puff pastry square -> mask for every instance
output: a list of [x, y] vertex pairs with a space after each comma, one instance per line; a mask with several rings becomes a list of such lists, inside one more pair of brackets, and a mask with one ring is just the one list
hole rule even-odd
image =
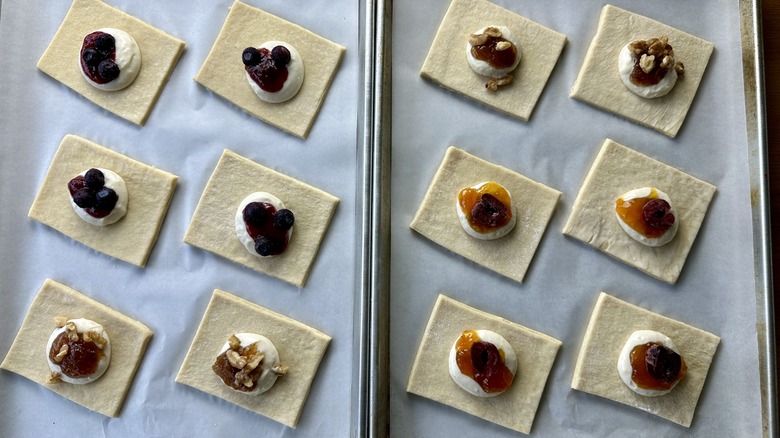
[[[83, 138], [73, 135], [66, 135], [59, 146], [41, 187], [28, 213], [28, 217], [52, 228], [91, 248], [110, 256], [141, 267], [145, 265], [156, 240], [174, 192], [178, 177], [115, 152]], [[81, 172], [95, 166], [112, 170], [125, 180], [128, 192], [128, 210], [126, 216], [114, 224], [102, 227], [89, 224], [81, 219], [73, 210], [67, 185], [70, 180]]]
[[[299, 419], [316, 372], [330, 341], [330, 337], [306, 325], [223, 291], [215, 290], [196, 334], [177, 376], [176, 381], [228, 401], [290, 427], [295, 428]], [[279, 353], [281, 363], [289, 367], [288, 373], [278, 379], [270, 390], [258, 395], [238, 392], [226, 386], [211, 368], [222, 347], [230, 335], [241, 332], [256, 333], [264, 336], [273, 342]]]
[[[518, 282], [522, 281], [562, 193], [504, 167], [490, 163], [451, 145], [448, 150], [410, 226], [422, 235], [445, 248], [493, 271]], [[487, 181], [495, 181], [504, 186], [512, 195], [512, 201], [517, 217], [517, 224], [509, 234], [496, 240], [482, 240], [469, 236], [462, 228], [457, 215], [457, 196], [461, 189]]]
[[[225, 150], [205, 188], [184, 238], [184, 242], [226, 258], [233, 262], [282, 280], [299, 287], [304, 286], [322, 240], [337, 206], [339, 199], [321, 190], [254, 162], [231, 151]], [[234, 225], [236, 210], [241, 202], [247, 195], [260, 191], [269, 193], [280, 199], [295, 215], [295, 222], [291, 239], [286, 250], [278, 256], [262, 258], [250, 254], [237, 238]]]
[[[448, 89], [521, 120], [528, 120], [566, 43], [566, 36], [485, 0], [453, 0], [440, 26], [420, 72], [420, 76]], [[515, 82], [492, 93], [484, 87], [489, 78], [477, 74], [470, 67], [466, 58], [466, 45], [469, 36], [485, 26], [505, 25], [519, 37], [523, 57], [517, 67], [512, 73]]]
[[[47, 279], [32, 302], [20, 329], [0, 367], [20, 375], [91, 410], [110, 417], [117, 417], [153, 332], [143, 324], [60, 283]], [[96, 321], [104, 327], [109, 336], [111, 344], [111, 362], [104, 375], [94, 382], [82, 385], [64, 383], [46, 384], [46, 379], [51, 373], [46, 358], [46, 345], [51, 334], [56, 328], [54, 318], [59, 316], [73, 319], [82, 317]]]
[[[571, 97], [661, 132], [672, 138], [676, 136], [690, 108], [714, 48], [714, 44], [646, 17], [606, 4], [602, 10], [597, 32], [587, 52], [586, 57], [571, 91]], [[685, 75], [680, 77], [670, 93], [662, 97], [649, 99], [638, 96], [624, 86], [618, 72], [618, 55], [625, 45], [637, 39], [655, 38], [668, 35], [669, 44], [673, 47], [676, 59], [684, 63]]]
[[[690, 427], [698, 400], [720, 339], [715, 335], [636, 306], [602, 292], [599, 297], [587, 328], [574, 370], [572, 388], [602, 397], [649, 412], [686, 427]], [[620, 378], [617, 369], [618, 357], [628, 338], [635, 330], [655, 330], [671, 338], [682, 355], [688, 368], [685, 376], [669, 394], [656, 397], [642, 396], [629, 389]]]
[[[37, 64], [38, 69], [80, 94], [97, 105], [122, 118], [139, 125], [144, 124], [169, 78], [184, 48], [184, 42], [129, 15], [98, 0], [74, 0], [72, 5], [61, 26]], [[115, 91], [103, 91], [93, 87], [82, 76], [79, 65], [79, 55], [84, 36], [102, 27], [110, 27], [124, 30], [135, 39], [140, 49], [142, 61], [138, 76], [132, 84], [123, 90]]]
[[[573, 206], [572, 212], [563, 230], [563, 234], [576, 238], [662, 281], [673, 285], [677, 280], [700, 228], [717, 187], [608, 139], [604, 143], [582, 186]], [[679, 224], [677, 235], [668, 244], [658, 247], [648, 247], [634, 240], [620, 227], [615, 215], [615, 202], [624, 192], [643, 187], [654, 187], [668, 194], [676, 211]]]
[[[407, 388], [408, 392], [422, 396], [516, 431], [529, 434], [549, 374], [561, 343], [556, 339], [507, 320], [471, 307], [443, 295], [439, 295], [422, 339], [411, 373]], [[502, 335], [514, 348], [518, 361], [517, 374], [511, 388], [496, 397], [484, 398], [473, 396], [457, 386], [449, 374], [448, 359], [451, 347], [464, 330], [488, 329]]]
[[[236, 0], [231, 7], [225, 22], [209, 54], [194, 80], [206, 88], [229, 101], [251, 115], [300, 138], [306, 138], [325, 97], [345, 51], [344, 47], [321, 37], [301, 27]], [[288, 101], [280, 103], [270, 103], [260, 100], [248, 84], [240, 53], [247, 47], [257, 47], [264, 42], [272, 40], [284, 41], [295, 47], [303, 59], [305, 71], [303, 84], [297, 95]]]

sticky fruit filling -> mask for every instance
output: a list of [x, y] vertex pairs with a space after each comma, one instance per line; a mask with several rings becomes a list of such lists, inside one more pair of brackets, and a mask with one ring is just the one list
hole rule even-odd
[[466, 330], [460, 337], [456, 343], [456, 359], [458, 367], [463, 374], [470, 377], [487, 393], [503, 392], [511, 386], [514, 376], [505, 364], [504, 352], [498, 349], [494, 344], [482, 341], [475, 330]]
[[82, 69], [89, 78], [94, 82], [100, 84], [105, 84], [110, 82], [117, 78], [120, 73], [120, 69], [116, 62], [116, 49], [115, 40], [113, 36], [107, 33], [97, 31], [87, 35], [84, 39], [80, 53], [80, 60]]
[[275, 206], [267, 202], [252, 202], [247, 204], [243, 211], [243, 218], [247, 233], [255, 243], [255, 251], [263, 257], [282, 254], [287, 247], [289, 242], [289, 231], [293, 226], [295, 219], [294, 214], [288, 209], [283, 209], [277, 210]]
[[671, 209], [671, 205], [665, 200], [658, 197], [658, 193], [656, 189], [652, 189], [649, 196], [636, 198], [625, 200], [621, 197], [616, 200], [616, 212], [621, 219], [630, 227], [638, 233], [648, 238], [657, 238], [661, 236], [674, 225], [676, 219], [674, 214]]
[[118, 200], [118, 194], [112, 189], [105, 186], [105, 178], [103, 173], [97, 169], [93, 168], [88, 170], [84, 176], [79, 175], [69, 181], [68, 188], [71, 196], [75, 204], [79, 207], [83, 209], [91, 216], [98, 219], [108, 216], [114, 208]]
[[509, 223], [512, 218], [511, 201], [508, 191], [496, 182], [489, 182], [477, 188], [468, 187], [461, 190], [458, 196], [458, 202], [461, 209], [464, 212], [470, 226], [476, 231], [482, 233], [486, 233], [504, 226]]
[[248, 74], [255, 83], [263, 90], [270, 93], [278, 92], [284, 85], [289, 73], [287, 67], [291, 59], [290, 51], [285, 47], [281, 45], [277, 45], [270, 51], [265, 48], [258, 49], [253, 47], [249, 47], [244, 50], [242, 54], [242, 61]]
[[[84, 335], [76, 332], [70, 332], [65, 331], [59, 335], [53, 342], [49, 352], [49, 359], [60, 366], [62, 374], [72, 378], [80, 378], [87, 377], [93, 374], [97, 371], [100, 360], [106, 357], [102, 349], [92, 341], [88, 341], [84, 339]], [[67, 352], [63, 355], [59, 355], [63, 351]], [[70, 339], [74, 337], [77, 339]]]
[[650, 342], [633, 347], [629, 356], [632, 368], [632, 380], [641, 388], [651, 390], [668, 390], [684, 377], [687, 369], [684, 359], [677, 353], [671, 349], [659, 343]]

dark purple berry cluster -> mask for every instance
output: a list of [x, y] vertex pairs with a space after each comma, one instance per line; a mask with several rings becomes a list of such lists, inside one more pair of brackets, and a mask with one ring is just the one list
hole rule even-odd
[[82, 67], [91, 80], [101, 84], [110, 82], [118, 77], [120, 73], [119, 67], [115, 61], [115, 52], [116, 54], [115, 40], [112, 35], [102, 32], [93, 32], [85, 37], [82, 47], [81, 54]]
[[242, 61], [247, 71], [255, 82], [263, 89], [270, 92], [277, 92], [283, 85], [288, 73], [286, 67], [291, 60], [291, 55], [289, 50], [285, 46], [277, 45], [270, 51], [264, 48], [258, 49], [253, 47], [249, 47], [244, 50], [242, 54]]
[[105, 186], [105, 176], [100, 170], [93, 168], [87, 171], [84, 176], [78, 176], [70, 180], [68, 184], [68, 188], [75, 204], [81, 208], [86, 209], [91, 216], [102, 217], [107, 215], [115, 206], [118, 200], [118, 196], [114, 190]]
[[288, 209], [284, 209], [276, 210], [272, 204], [261, 202], [251, 202], [243, 209], [243, 219], [250, 237], [254, 240], [255, 251], [262, 256], [269, 256], [281, 254], [286, 248], [289, 238], [288, 232], [293, 226], [295, 219], [294, 214]]

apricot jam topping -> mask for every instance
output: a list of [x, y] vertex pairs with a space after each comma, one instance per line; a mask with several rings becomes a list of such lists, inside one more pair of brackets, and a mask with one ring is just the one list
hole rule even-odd
[[658, 197], [658, 193], [656, 189], [652, 188], [648, 196], [625, 200], [621, 197], [616, 200], [616, 211], [621, 220], [638, 233], [648, 238], [657, 238], [663, 235], [671, 226], [674, 223], [675, 219], [668, 202]]
[[512, 218], [511, 201], [509, 193], [504, 187], [495, 182], [487, 182], [476, 188], [469, 187], [462, 189], [458, 195], [458, 203], [470, 226], [476, 231], [480, 233], [487, 233], [508, 224]]
[[[105, 357], [104, 351], [91, 341], [85, 341], [83, 335], [76, 333], [77, 340], [71, 340], [68, 332], [61, 332], [53, 342], [49, 352], [49, 359], [60, 366], [62, 374], [72, 378], [80, 378], [87, 377], [93, 374], [97, 371], [100, 360]], [[61, 351], [65, 351], [64, 356], [58, 357]]]
[[[488, 36], [486, 43], [471, 46], [471, 53], [474, 58], [486, 62], [491, 66], [497, 69], [503, 69], [511, 67], [515, 62], [517, 55], [517, 51], [516, 46], [504, 38], [500, 37]], [[512, 45], [508, 48], [503, 50], [497, 50], [497, 45], [502, 42], [506, 42]]]
[[511, 371], [506, 367], [504, 351], [498, 349], [494, 344], [482, 341], [475, 330], [465, 330], [456, 342], [456, 361], [461, 372], [470, 377], [487, 393], [503, 392], [511, 386], [514, 377]]
[[633, 348], [629, 356], [632, 368], [632, 380], [641, 388], [651, 390], [667, 390], [673, 387], [675, 383], [683, 378], [687, 369], [684, 359], [677, 353], [665, 346], [654, 342], [650, 342]]

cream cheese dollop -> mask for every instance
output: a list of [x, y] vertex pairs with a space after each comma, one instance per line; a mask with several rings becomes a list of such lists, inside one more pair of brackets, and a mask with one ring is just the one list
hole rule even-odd
[[140, 70], [141, 64], [141, 55], [139, 46], [132, 36], [123, 30], [112, 28], [101, 28], [89, 33], [98, 32], [102, 32], [111, 35], [115, 41], [115, 62], [120, 70], [119, 76], [112, 81], [102, 84], [92, 81], [82, 68], [80, 59], [78, 60], [79, 64], [79, 70], [87, 82], [96, 88], [105, 91], [117, 91], [128, 87], [136, 78]]
[[622, 48], [619, 54], [618, 64], [620, 77], [625, 86], [634, 93], [642, 97], [649, 98], [655, 98], [663, 96], [669, 93], [675, 85], [678, 78], [678, 75], [675, 68], [676, 60], [669, 66], [666, 75], [657, 84], [645, 86], [640, 86], [633, 83], [630, 78], [634, 68], [636, 60], [635, 55], [630, 51], [630, 42]]
[[286, 67], [288, 71], [288, 76], [281, 89], [276, 92], [269, 92], [264, 90], [253, 80], [248, 72], [245, 73], [248, 83], [258, 97], [265, 102], [274, 103], [280, 103], [292, 99], [299, 91], [303, 83], [305, 72], [303, 60], [298, 51], [291, 45], [282, 41], [267, 41], [260, 45], [257, 49], [267, 49], [270, 53], [275, 46], [282, 46], [287, 48], [290, 53], [290, 60]]
[[[243, 212], [246, 206], [252, 202], [269, 203], [278, 211], [285, 208], [284, 203], [278, 198], [266, 192], [254, 192], [243, 199], [236, 210], [235, 219], [235, 231], [238, 238], [249, 253], [257, 257], [263, 258], [270, 257], [274, 257], [274, 255], [262, 256], [256, 252], [254, 241], [247, 231], [243, 216]], [[293, 226], [287, 231], [288, 235], [288, 239], [292, 239]]]
[[638, 394], [651, 397], [664, 395], [670, 392], [678, 382], [676, 382], [668, 390], [659, 390], [645, 389], [638, 386], [632, 379], [633, 370], [630, 358], [630, 353], [635, 347], [649, 343], [656, 343], [664, 346], [679, 354], [680, 353], [671, 339], [659, 332], [651, 330], [639, 330], [632, 333], [620, 353], [617, 365], [617, 369], [621, 379], [630, 389]]
[[[261, 394], [269, 390], [274, 385], [279, 375], [272, 370], [278, 368], [281, 364], [278, 352], [274, 344], [267, 337], [254, 333], [238, 333], [234, 335], [239, 339], [241, 348], [246, 348], [253, 344], [257, 343], [257, 350], [263, 353], [264, 357], [259, 366], [264, 370], [255, 384], [255, 389], [249, 392], [234, 390], [242, 393], [256, 395]], [[220, 351], [218, 356], [227, 351], [230, 347], [227, 341]]]
[[671, 211], [675, 217], [675, 221], [672, 226], [668, 229], [660, 236], [656, 238], [649, 238], [638, 232], [625, 222], [616, 211], [615, 215], [620, 226], [630, 237], [646, 246], [653, 247], [657, 247], [662, 246], [668, 243], [675, 237], [679, 227], [679, 218], [669, 196], [660, 190], [649, 187], [645, 187], [637, 189], [631, 190], [619, 197], [625, 201], [629, 201], [638, 198], [645, 198], [650, 196], [653, 191], [657, 193], [657, 198], [665, 200], [670, 205]]
[[483, 34], [488, 27], [497, 28], [501, 33], [501, 37], [510, 42], [516, 47], [516, 56], [515, 61], [512, 66], [502, 69], [498, 69], [490, 65], [488, 62], [475, 58], [472, 54], [471, 50], [473, 46], [468, 40], [466, 43], [466, 54], [467, 60], [472, 70], [479, 75], [495, 78], [501, 78], [512, 72], [518, 65], [522, 56], [522, 52], [519, 40], [506, 26], [487, 26], [478, 30], [475, 34]]
[[[502, 186], [509, 196], [510, 201], [510, 205], [506, 206], [510, 209], [511, 214], [511, 218], [508, 223], [491, 231], [484, 233], [479, 232], [472, 227], [466, 214], [456, 198], [456, 209], [459, 220], [460, 223], [465, 232], [471, 236], [481, 240], [494, 240], [502, 237], [508, 234], [515, 227], [517, 219], [509, 190]], [[470, 187], [473, 189], [478, 189], [489, 182], [485, 181]]]
[[[449, 356], [448, 365], [450, 376], [457, 385], [467, 392], [475, 396], [484, 398], [496, 396], [504, 392], [495, 392], [489, 393], [483, 390], [481, 386], [471, 377], [462, 373], [457, 363], [457, 343], [460, 338], [460, 334], [456, 339], [451, 348]], [[503, 353], [504, 361], [505, 366], [509, 369], [513, 376], [517, 373], [517, 358], [513, 348], [504, 337], [493, 331], [479, 329], [481, 330], [475, 330], [480, 340], [495, 345], [498, 350]]]
[[106, 342], [102, 349], [104, 356], [99, 360], [97, 368], [95, 372], [89, 376], [77, 378], [73, 378], [63, 374], [60, 365], [50, 360], [49, 355], [52, 345], [58, 336], [66, 331], [65, 327], [58, 328], [52, 332], [47, 343], [46, 350], [46, 357], [50, 370], [59, 374], [60, 380], [73, 384], [86, 384], [94, 381], [101, 377], [105, 372], [109, 365], [111, 357], [111, 346], [109, 336], [102, 325], [94, 321], [83, 318], [73, 319], [66, 321], [75, 323], [77, 333], [81, 334], [87, 332], [99, 332]]
[[[117, 195], [117, 201], [115, 206], [107, 216], [100, 218], [93, 217], [86, 212], [86, 210], [78, 206], [73, 200], [72, 196], [69, 196], [70, 202], [77, 215], [83, 220], [93, 225], [100, 226], [106, 226], [115, 223], [125, 216], [127, 212], [129, 197], [125, 182], [121, 176], [110, 170], [102, 168], [96, 168], [103, 173], [105, 182], [104, 187], [113, 189]], [[89, 169], [78, 174], [83, 177]]]

